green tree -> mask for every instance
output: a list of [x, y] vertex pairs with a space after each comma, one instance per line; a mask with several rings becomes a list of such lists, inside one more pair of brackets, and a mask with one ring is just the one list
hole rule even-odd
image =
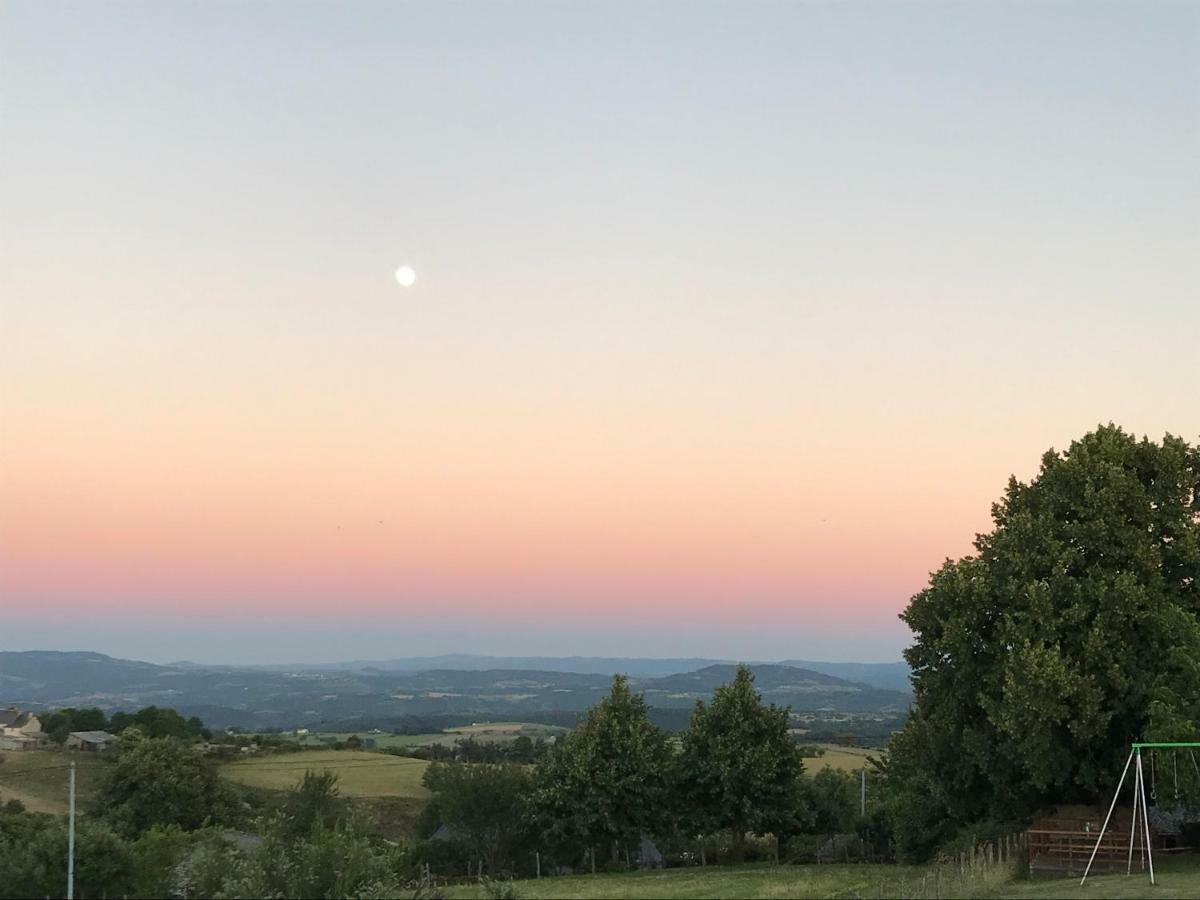
[[453, 840], [461, 843], [473, 856], [484, 860], [489, 873], [495, 875], [504, 867], [512, 864], [527, 842], [529, 829], [529, 806], [533, 782], [530, 773], [521, 767], [509, 764], [434, 763], [427, 769], [423, 779], [424, 783], [435, 795], [433, 801], [438, 819], [447, 827]]
[[795, 827], [797, 812], [803, 805], [800, 780], [804, 768], [800, 754], [788, 731], [788, 709], [764, 704], [754, 685], [754, 676], [748, 666], [739, 666], [733, 682], [717, 687], [710, 705], [698, 700], [688, 730], [684, 735], [680, 763], [687, 806], [701, 830], [730, 829], [735, 863], [744, 858], [746, 832], [788, 831]]
[[108, 721], [102, 710], [94, 708], [64, 708], [41, 718], [43, 730], [55, 743], [62, 744], [71, 732], [108, 729]]
[[512, 743], [508, 749], [508, 758], [514, 762], [523, 763], [530, 763], [534, 761], [537, 753], [537, 749], [531, 738], [526, 735], [519, 735]]
[[860, 792], [858, 776], [827, 767], [820, 770], [803, 784], [804, 792], [811, 815], [811, 822], [809, 826], [814, 833], [823, 834], [849, 833], [855, 829], [860, 806]]
[[895, 802], [919, 810], [896, 823], [897, 850], [913, 859], [928, 853], [933, 822], [943, 831], [984, 820], [1021, 819], [1046, 804], [1095, 801], [1113, 789], [1133, 739], [1197, 739], [1200, 727], [1200, 450], [1168, 434], [1161, 443], [1139, 440], [1110, 424], [1086, 435], [1062, 453], [1046, 452], [1037, 477], [1027, 484], [1011, 478], [1003, 498], [993, 506], [994, 530], [975, 539], [976, 555], [943, 564], [902, 615], [916, 639], [905, 655], [913, 669], [915, 706], [903, 731], [890, 743], [888, 768]]
[[109, 729], [118, 735], [130, 726], [136, 726], [147, 736], [152, 738], [171, 737], [182, 739], [198, 738], [203, 730], [203, 723], [197, 716], [186, 721], [174, 708], [160, 707], [150, 705], [133, 714], [122, 712], [114, 713], [110, 720]]
[[155, 825], [176, 825], [186, 830], [192, 830], [227, 817], [232, 809], [232, 800], [227, 788], [219, 781], [215, 768], [187, 745], [173, 738], [145, 738], [134, 729], [129, 729], [122, 738], [116, 760], [108, 767], [95, 804], [96, 813], [128, 837], [136, 837]]
[[[67, 879], [67, 828], [63, 818], [4, 808], [0, 813], [0, 873], [4, 880], [0, 892], [4, 897], [31, 898], [64, 895]], [[128, 845], [110, 828], [104, 824], [80, 820], [76, 828], [75, 896], [82, 899], [127, 895], [135, 888], [134, 862]]]
[[644, 697], [632, 694], [625, 676], [614, 676], [609, 696], [589, 710], [581, 724], [541, 758], [536, 772], [535, 810], [547, 840], [564, 849], [602, 848], [616, 855], [618, 846], [634, 847], [642, 835], [659, 833], [669, 826], [673, 754], [665, 734], [651, 723]]
[[392, 898], [406, 895], [400, 875], [405, 866], [402, 851], [372, 840], [357, 823], [349, 821], [335, 828], [319, 827], [303, 837], [294, 837], [287, 822], [281, 816], [260, 822], [261, 843], [243, 850], [215, 836], [206, 838], [192, 851], [180, 886], [187, 897], [286, 897], [309, 898]]
[[181, 866], [195, 848], [207, 842], [220, 839], [220, 832], [216, 829], [187, 832], [177, 826], [153, 826], [137, 840], [129, 844], [132, 855], [135, 878], [134, 896], [151, 898], [175, 896]]
[[282, 807], [290, 833], [295, 836], [308, 834], [314, 829], [322, 826], [333, 827], [343, 821], [347, 811], [346, 804], [337, 785], [338, 777], [336, 773], [328, 770], [317, 772], [307, 770], [298, 785], [290, 791]]

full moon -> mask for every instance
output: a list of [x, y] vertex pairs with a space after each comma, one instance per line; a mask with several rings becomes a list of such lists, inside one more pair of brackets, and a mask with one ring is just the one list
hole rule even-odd
[[396, 270], [395, 275], [395, 279], [400, 286], [407, 288], [413, 286], [416, 280], [416, 273], [414, 269], [407, 265], [403, 265]]

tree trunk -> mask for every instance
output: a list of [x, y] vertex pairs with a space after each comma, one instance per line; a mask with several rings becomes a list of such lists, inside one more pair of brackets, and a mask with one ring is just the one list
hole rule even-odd
[[732, 861], [736, 864], [740, 864], [744, 861], [746, 841], [745, 828], [739, 825], [735, 825], [732, 830]]

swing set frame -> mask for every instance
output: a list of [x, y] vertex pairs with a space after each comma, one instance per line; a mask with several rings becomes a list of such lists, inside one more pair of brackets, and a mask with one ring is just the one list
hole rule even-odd
[[[1133, 847], [1138, 828], [1138, 821], [1140, 813], [1144, 838], [1144, 845], [1139, 842], [1144, 864], [1148, 862], [1150, 882], [1153, 886], [1155, 881], [1146, 796], [1146, 781], [1143, 770], [1142, 749], [1200, 749], [1200, 742], [1134, 742], [1097, 840], [1080, 883], [1084, 884], [1100, 847], [1131, 765], [1135, 770], [1133, 815], [1127, 864], [1127, 875], [1132, 873]], [[1197, 766], [1194, 753], [1192, 757], [1193, 766]], [[1196, 774], [1200, 774], [1199, 766]]]

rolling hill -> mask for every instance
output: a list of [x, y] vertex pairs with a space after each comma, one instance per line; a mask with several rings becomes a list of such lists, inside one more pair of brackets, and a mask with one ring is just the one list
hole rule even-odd
[[[476, 719], [544, 720], [556, 717], [566, 723], [602, 698], [609, 689], [611, 674], [529, 668], [438, 668], [419, 670], [391, 670], [378, 666], [324, 669], [302, 668], [208, 667], [197, 664], [160, 665], [112, 658], [96, 652], [0, 652], [0, 705], [14, 704], [28, 707], [97, 706], [109, 711], [134, 709], [151, 704], [173, 706], [185, 715], [197, 715], [211, 725], [253, 728], [306, 726], [369, 721], [380, 725], [419, 717], [442, 716], [469, 721]], [[901, 715], [911, 700], [910, 694], [789, 665], [754, 665], [758, 687], [768, 701], [790, 706], [797, 713]], [[631, 677], [632, 687], [645, 694], [650, 705], [674, 721], [734, 674], [733, 664], [719, 663], [665, 675]]]

